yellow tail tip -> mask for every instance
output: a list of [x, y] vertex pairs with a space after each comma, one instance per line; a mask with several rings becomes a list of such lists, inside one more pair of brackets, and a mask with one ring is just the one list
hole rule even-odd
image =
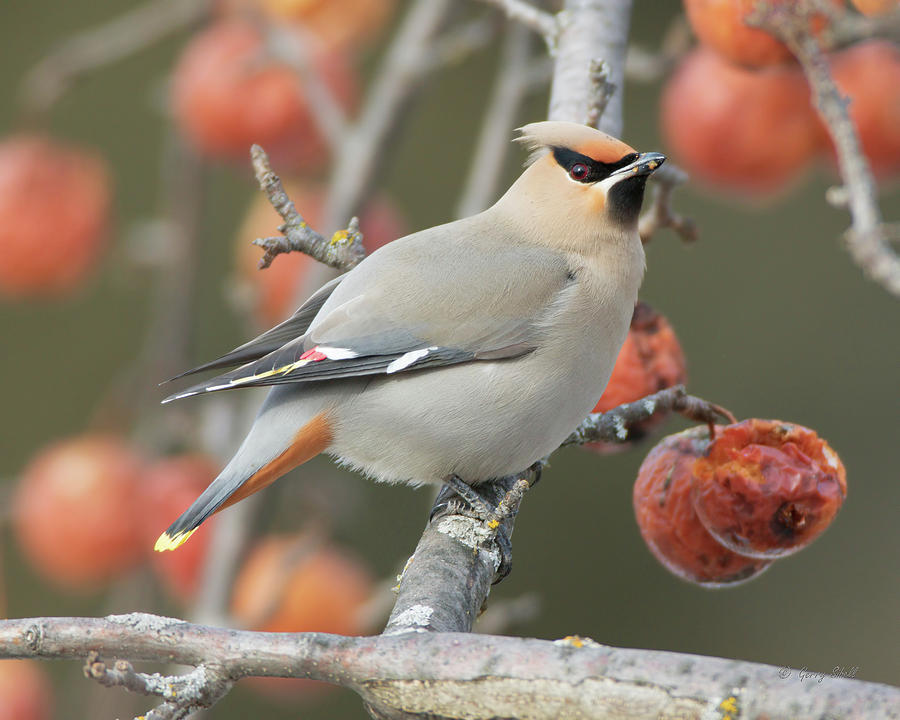
[[155, 552], [161, 552], [175, 550], [188, 540], [197, 528], [191, 530], [178, 533], [174, 536], [170, 536], [166, 531], [159, 537], [154, 546]]

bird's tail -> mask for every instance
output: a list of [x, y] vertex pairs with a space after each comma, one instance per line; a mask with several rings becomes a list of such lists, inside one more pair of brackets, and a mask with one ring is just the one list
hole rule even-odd
[[[271, 437], [265, 438], [264, 428], [255, 427], [235, 456], [217, 477], [183, 514], [160, 536], [153, 548], [157, 551], [174, 550], [184, 543], [207, 518], [216, 512], [235, 503], [264, 488], [295, 467], [307, 461], [327, 448], [331, 442], [331, 428], [325, 413], [319, 413], [308, 422], [284, 445], [273, 450], [271, 446]], [[262, 449], [261, 443], [271, 447]]]

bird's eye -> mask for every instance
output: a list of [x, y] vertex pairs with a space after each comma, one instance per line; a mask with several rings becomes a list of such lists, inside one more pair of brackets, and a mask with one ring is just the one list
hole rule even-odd
[[576, 163], [569, 169], [569, 173], [572, 178], [577, 181], [583, 181], [589, 175], [589, 168], [584, 164], [580, 163]]

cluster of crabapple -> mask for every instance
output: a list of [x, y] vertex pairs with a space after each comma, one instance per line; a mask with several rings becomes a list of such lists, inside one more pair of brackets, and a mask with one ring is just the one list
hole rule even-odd
[[772, 420], [751, 419], [724, 427], [717, 426], [711, 439], [708, 427], [698, 427], [664, 438], [648, 455], [640, 467], [633, 494], [634, 509], [642, 536], [656, 558], [676, 576], [710, 587], [730, 585], [755, 577], [776, 559], [792, 554], [806, 546], [827, 528], [840, 508], [847, 491], [845, 470], [836, 453], [813, 431], [798, 425]]
[[[684, 0], [686, 11], [700, 45], [683, 58], [667, 82], [661, 100], [661, 129], [673, 156], [699, 182], [712, 189], [725, 190], [742, 197], [756, 197], [778, 193], [798, 178], [818, 157], [834, 163], [831, 139], [811, 103], [811, 88], [789, 49], [769, 33], [745, 24], [756, 4], [755, 0]], [[830, 68], [838, 89], [850, 99], [849, 113], [859, 133], [862, 148], [877, 178], [886, 181], [900, 172], [900, 48], [885, 40], [866, 40], [829, 54]], [[872, 14], [898, 7], [896, 0], [853, 1], [857, 11]], [[813, 16], [809, 31], [827, 41], [829, 27], [824, 17]], [[836, 12], [853, 12], [840, 0], [834, 0]], [[790, 0], [769, 0], [776, 5]]]
[[[754, 418], [723, 427], [717, 426], [712, 440], [707, 427], [698, 427], [664, 438], [647, 456], [639, 470], [632, 498], [641, 536], [660, 563], [679, 577], [707, 587], [729, 586], [757, 575], [775, 559], [799, 551], [822, 533], [836, 515], [846, 495], [845, 469], [834, 451], [811, 430], [794, 424]], [[686, 381], [686, 361], [674, 330], [665, 318], [644, 302], [637, 303], [629, 332], [605, 391], [594, 412], [601, 413]], [[629, 429], [629, 438], [623, 443], [589, 443], [585, 448], [605, 454], [633, 447], [665, 419], [661, 413]]]

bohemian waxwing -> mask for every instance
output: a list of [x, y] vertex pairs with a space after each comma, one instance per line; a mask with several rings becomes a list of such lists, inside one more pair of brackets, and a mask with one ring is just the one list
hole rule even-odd
[[454, 474], [470, 485], [522, 471], [553, 451], [590, 412], [603, 392], [627, 332], [646, 261], [636, 226], [647, 177], [666, 160], [658, 153], [639, 154], [624, 143], [587, 126], [564, 122], [539, 122], [523, 127], [521, 139], [531, 152], [530, 165], [495, 206], [477, 215], [414, 233], [376, 250], [355, 268], [322, 287], [288, 320], [228, 354], [190, 372], [241, 365], [165, 400], [227, 389], [273, 385], [247, 437], [225, 469], [157, 541], [156, 550], [176, 549], [211, 514], [267, 486], [289, 470], [323, 452], [379, 481], [438, 484]]

